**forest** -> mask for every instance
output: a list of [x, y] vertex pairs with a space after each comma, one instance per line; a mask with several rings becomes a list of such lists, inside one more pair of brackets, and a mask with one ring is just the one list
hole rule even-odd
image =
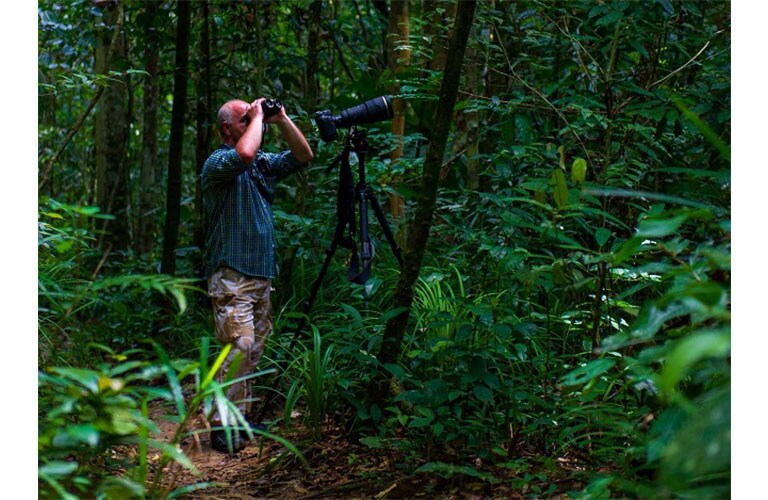
[[[630, 0], [39, 0], [37, 12], [37, 184], [37, 409], [39, 498], [579, 498], [731, 498], [731, 5], [728, 1]], [[314, 155], [308, 164], [275, 185], [270, 198], [278, 273], [271, 281], [272, 332], [256, 368], [242, 377], [227, 369], [231, 346], [217, 340], [206, 266], [210, 220], [204, 201], [204, 165], [222, 143], [220, 106], [235, 99], [251, 103], [260, 98], [280, 99], [285, 115], [305, 137]], [[227, 410], [248, 436], [243, 450], [225, 454], [213, 448], [211, 414]], [[260, 156], [294, 148], [281, 122], [261, 128]], [[251, 383], [259, 427], [240, 411], [227, 389]]]

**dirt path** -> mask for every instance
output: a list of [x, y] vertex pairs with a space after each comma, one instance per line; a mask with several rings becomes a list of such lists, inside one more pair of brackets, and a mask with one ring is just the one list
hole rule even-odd
[[[309, 463], [305, 466], [281, 444], [270, 439], [260, 437], [250, 442], [245, 449], [231, 456], [210, 449], [208, 432], [200, 432], [198, 440], [188, 436], [181, 447], [201, 474], [197, 475], [175, 464], [166, 473], [165, 483], [177, 488], [198, 483], [208, 482], [217, 484], [188, 494], [183, 498], [228, 499], [238, 500], [272, 498], [286, 500], [325, 498], [365, 498], [378, 499], [409, 498], [445, 498], [468, 499], [495, 498], [513, 499], [529, 497], [532, 493], [527, 484], [520, 487], [518, 482], [489, 483], [460, 475], [448, 479], [420, 474], [407, 474], [402, 467], [405, 461], [404, 455], [397, 452], [370, 448], [352, 442], [347, 438], [343, 429], [329, 423], [324, 430], [321, 442], [312, 445], [304, 444], [309, 433], [300, 427], [287, 434], [279, 429], [272, 430], [300, 448]], [[160, 440], [169, 441], [175, 430], [175, 424], [163, 419], [161, 409], [153, 408], [150, 415], [161, 430]], [[565, 493], [578, 485], [564, 473], [556, 491], [543, 496], [547, 498], [569, 498]], [[538, 485], [545, 490], [548, 485], [544, 482]]]
[[[175, 464], [166, 473], [166, 482], [176, 488], [197, 483], [210, 482], [219, 485], [189, 494], [185, 498], [242, 499], [265, 498], [295, 499], [333, 497], [371, 497], [389, 488], [382, 498], [395, 490], [388, 481], [396, 474], [392, 459], [384, 454], [372, 455], [370, 449], [350, 443], [344, 436], [341, 428], [327, 427], [322, 442], [309, 446], [301, 444], [304, 439], [303, 429], [299, 428], [289, 434], [278, 429], [272, 430], [300, 447], [310, 466], [305, 466], [281, 444], [268, 438], [260, 437], [248, 443], [245, 449], [234, 455], [222, 454], [210, 448], [208, 433], [200, 433], [197, 440], [187, 437], [181, 447], [201, 474], [197, 475]], [[154, 408], [150, 415], [161, 430], [159, 440], [170, 441], [176, 428], [175, 424], [162, 418], [162, 409]]]

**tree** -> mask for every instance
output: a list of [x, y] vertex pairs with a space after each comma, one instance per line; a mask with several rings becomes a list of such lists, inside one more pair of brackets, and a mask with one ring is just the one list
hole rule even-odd
[[[475, 1], [459, 1], [456, 18], [447, 54], [445, 69], [439, 94], [438, 104], [433, 118], [434, 130], [427, 150], [413, 222], [410, 224], [408, 244], [405, 254], [403, 270], [393, 296], [393, 309], [404, 308], [404, 312], [399, 313], [387, 322], [380, 351], [377, 357], [381, 364], [395, 363], [398, 358], [403, 337], [407, 326], [414, 295], [414, 287], [419, 275], [434, 214], [439, 178], [458, 90], [463, 60], [470, 29], [473, 21], [476, 5]], [[386, 386], [380, 381], [373, 388], [375, 400], [381, 402], [384, 396]]]
[[177, 4], [177, 19], [176, 52], [174, 71], [174, 86], [169, 155], [166, 212], [161, 269], [161, 273], [174, 275], [176, 266], [175, 255], [178, 242], [180, 219], [180, 207], [182, 188], [182, 157], [187, 91], [190, 18], [190, 2], [183, 0], [179, 0]]
[[211, 57], [210, 53], [209, 6], [208, 1], [204, 0], [198, 4], [201, 8], [201, 35], [198, 46], [199, 58], [198, 66], [200, 70], [196, 73], [196, 117], [195, 178], [195, 201], [196, 215], [193, 233], [193, 244], [202, 250], [204, 248], [205, 238], [204, 210], [200, 174], [205, 161], [210, 152], [210, 144], [214, 129], [211, 117], [213, 111], [212, 92]]
[[[387, 59], [393, 78], [397, 79], [405, 70], [410, 62], [409, 33], [410, 33], [408, 4], [407, 0], [392, 0], [389, 12], [389, 21], [386, 39]], [[393, 163], [403, 156], [403, 137], [405, 129], [405, 121], [406, 103], [403, 99], [395, 98], [393, 104], [394, 115], [392, 121], [391, 130], [397, 139], [397, 147], [389, 154]], [[397, 217], [402, 217], [405, 212], [405, 204], [403, 198], [393, 193], [390, 197], [390, 212]], [[400, 88], [399, 82], [395, 81], [392, 88], [392, 93], [398, 93]]]
[[139, 184], [136, 239], [136, 251], [141, 254], [150, 252], [154, 245], [157, 227], [155, 214], [159, 203], [158, 174], [158, 116], [160, 48], [159, 32], [160, 16], [158, 2], [145, 2], [144, 7], [144, 61], [146, 74], [143, 79], [143, 109], [141, 162]]
[[[115, 215], [114, 219], [105, 221], [102, 227], [104, 232], [101, 238], [101, 243], [117, 250], [128, 249], [130, 241], [130, 222], [128, 212], [129, 201], [128, 184], [128, 164], [126, 160], [126, 152], [128, 133], [126, 110], [127, 91], [125, 77], [112, 74], [110, 83], [103, 93], [96, 110], [94, 129], [94, 157], [96, 173], [96, 202], [103, 212]], [[115, 2], [99, 2], [98, 6], [103, 10], [104, 28], [98, 34], [99, 43], [95, 53], [95, 72], [105, 75], [112, 68], [124, 67], [127, 48], [124, 34], [120, 30], [123, 8]], [[110, 55], [110, 45], [113, 35], [117, 37]]]

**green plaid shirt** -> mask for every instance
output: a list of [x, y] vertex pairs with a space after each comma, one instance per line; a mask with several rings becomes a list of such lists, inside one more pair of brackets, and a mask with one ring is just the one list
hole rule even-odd
[[277, 274], [273, 215], [271, 207], [274, 196], [275, 183], [306, 165], [296, 159], [289, 150], [278, 154], [259, 151], [252, 165], [245, 165], [232, 146], [222, 145], [205, 162], [201, 175], [201, 181], [207, 224], [205, 275], [209, 277], [222, 265], [235, 269], [246, 276], [273, 279]]

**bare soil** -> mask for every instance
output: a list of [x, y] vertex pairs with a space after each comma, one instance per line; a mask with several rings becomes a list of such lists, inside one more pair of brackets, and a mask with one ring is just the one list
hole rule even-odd
[[[416, 466], [404, 467], [407, 458], [402, 453], [392, 450], [373, 449], [352, 441], [343, 428], [327, 421], [320, 442], [310, 443], [308, 429], [298, 427], [290, 432], [276, 428], [270, 431], [287, 439], [301, 450], [309, 465], [304, 465], [280, 443], [262, 436], [248, 443], [245, 449], [234, 455], [221, 454], [210, 447], [208, 432], [203, 432], [185, 439], [181, 447], [197, 469], [198, 475], [174, 463], [166, 472], [163, 481], [170, 490], [201, 483], [212, 483], [207, 487], [185, 494], [183, 498], [218, 499], [271, 499], [290, 500], [324, 498], [360, 498], [383, 499], [408, 498], [444, 498], [467, 499], [496, 498], [512, 499], [536, 497], [553, 498], [568, 498], [567, 492], [581, 489], [582, 485], [573, 479], [573, 473], [581, 469], [565, 459], [557, 460], [557, 469], [537, 476], [530, 471], [516, 473], [508, 469], [492, 469], [476, 461], [477, 468], [491, 473], [502, 481], [492, 484], [482, 480], [458, 474], [448, 479], [432, 475], [408, 473]], [[161, 408], [153, 408], [150, 415], [161, 430], [160, 440], [170, 441], [177, 425], [163, 418]], [[204, 421], [200, 418], [195, 426], [197, 430], [205, 431]], [[150, 463], [159, 459], [159, 453], [149, 457]]]

